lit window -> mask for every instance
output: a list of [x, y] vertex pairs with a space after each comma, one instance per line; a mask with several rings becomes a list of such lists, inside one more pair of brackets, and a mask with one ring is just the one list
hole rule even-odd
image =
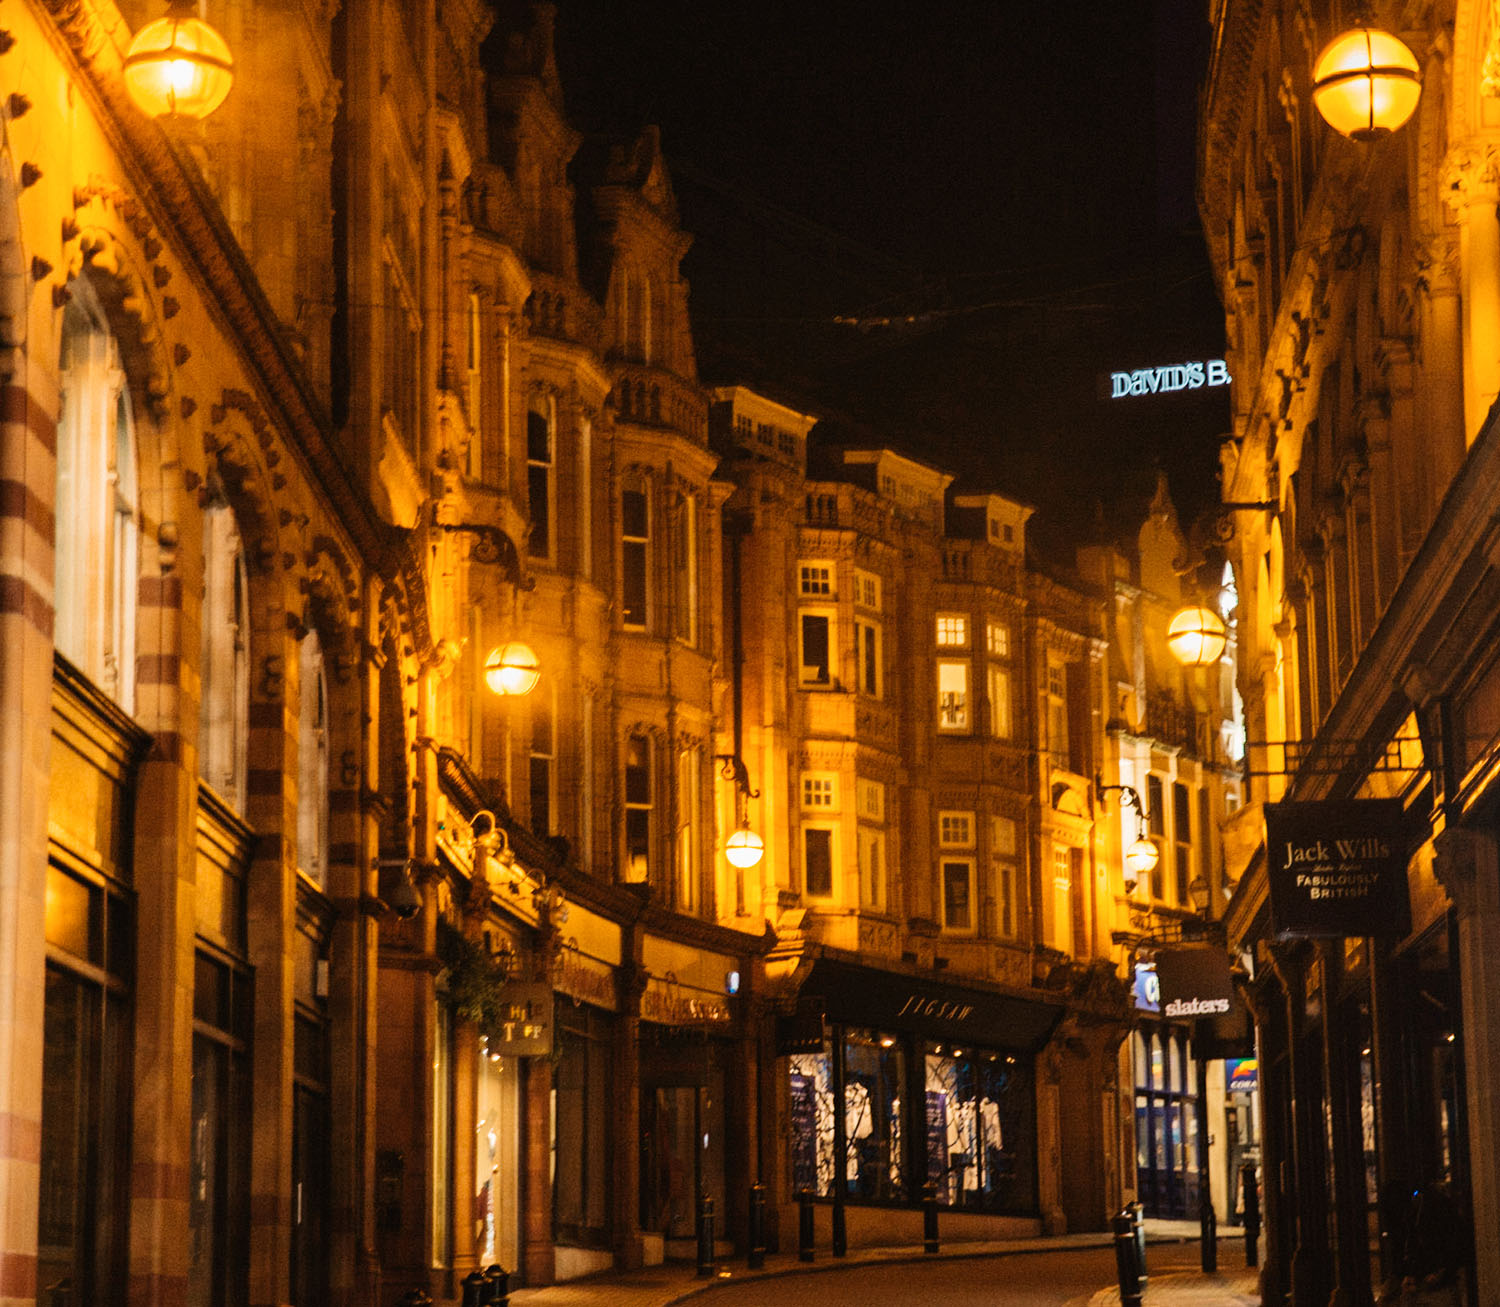
[[974, 846], [974, 820], [972, 812], [944, 811], [939, 813], [939, 842], [942, 847], [970, 848]]
[[699, 905], [698, 830], [702, 767], [702, 750], [696, 746], [681, 750], [678, 757], [677, 836], [676, 846], [678, 871], [677, 910], [687, 912], [697, 911]]
[[632, 734], [626, 742], [625, 767], [625, 856], [624, 879], [629, 882], [647, 882], [650, 878], [650, 857], [652, 798], [652, 774], [649, 738], [642, 734]]
[[1003, 938], [1016, 938], [1019, 912], [1017, 893], [1017, 825], [1014, 819], [996, 815], [991, 820], [991, 861], [995, 907], [995, 933]]
[[968, 618], [963, 615], [943, 614], [936, 617], [936, 641], [939, 647], [966, 647], [968, 643]]
[[855, 570], [855, 601], [857, 605], [876, 611], [881, 610], [881, 581], [878, 576], [861, 570]]
[[878, 822], [884, 822], [885, 796], [885, 787], [882, 783], [861, 778], [857, 783], [857, 800], [858, 816], [862, 819]]
[[135, 631], [139, 512], [136, 445], [131, 397], [116, 341], [97, 298], [86, 278], [69, 282], [73, 295], [63, 313], [61, 368], [61, 408], [57, 425], [54, 582], [54, 646], [128, 712], [134, 709]]
[[974, 931], [974, 863], [972, 858], [943, 858], [940, 863], [942, 884], [943, 926], [945, 930], [963, 933]]
[[833, 581], [834, 573], [832, 563], [804, 562], [799, 565], [799, 594], [808, 597], [827, 597], [835, 594]]
[[648, 575], [650, 532], [650, 518], [648, 498], [644, 487], [626, 488], [621, 494], [622, 546], [622, 622], [627, 628], [645, 629], [648, 622]]
[[1005, 658], [1010, 656], [1010, 627], [1002, 622], [989, 621], [986, 626], [986, 632], [987, 652], [992, 656]]
[[800, 660], [799, 683], [804, 686], [830, 687], [832, 683], [833, 649], [833, 620], [829, 614], [804, 611], [800, 616]]
[[467, 384], [466, 388], [467, 414], [471, 434], [468, 453], [468, 476], [479, 477], [481, 470], [481, 450], [482, 358], [482, 317], [480, 299], [478, 293], [470, 293], [468, 300], [467, 329]]
[[940, 660], [937, 665], [938, 691], [938, 728], [944, 731], [961, 732], [970, 730], [969, 697], [969, 664], [965, 661]]
[[836, 778], [830, 776], [814, 775], [804, 773], [802, 780], [802, 804], [804, 808], [831, 810], [836, 807]]
[[1010, 739], [1013, 731], [1012, 725], [1010, 676], [1008, 669], [998, 664], [990, 663], [987, 668], [990, 734], [997, 739]]

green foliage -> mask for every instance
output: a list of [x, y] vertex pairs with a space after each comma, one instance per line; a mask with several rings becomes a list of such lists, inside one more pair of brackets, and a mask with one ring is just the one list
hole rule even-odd
[[440, 923], [436, 949], [445, 969], [447, 1002], [457, 1016], [474, 1024], [482, 1035], [494, 1037], [501, 1020], [504, 988], [509, 978], [507, 967], [490, 953], [484, 941], [471, 939], [447, 923]]

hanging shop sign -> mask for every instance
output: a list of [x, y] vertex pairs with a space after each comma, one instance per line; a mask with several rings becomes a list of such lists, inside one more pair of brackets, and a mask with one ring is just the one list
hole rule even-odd
[[553, 990], [546, 982], [508, 982], [501, 989], [498, 1019], [488, 1028], [489, 1052], [505, 1056], [550, 1056], [553, 1045]]
[[1228, 958], [1221, 948], [1207, 946], [1160, 949], [1155, 957], [1161, 1015], [1170, 1020], [1200, 1019], [1228, 1014], [1235, 1000]]
[[1144, 962], [1136, 962], [1134, 969], [1133, 997], [1136, 1010], [1154, 1014], [1160, 1014], [1160, 984], [1154, 963]]
[[1258, 1060], [1253, 1057], [1225, 1059], [1225, 1079], [1226, 1091], [1230, 1093], [1247, 1093], [1258, 1089]]
[[1405, 936], [1410, 930], [1405, 824], [1401, 800], [1365, 799], [1269, 803], [1265, 805], [1267, 866], [1272, 934], [1277, 938]]
[[1108, 380], [1108, 394], [1110, 399], [1197, 390], [1231, 384], [1231, 378], [1223, 358], [1177, 364], [1154, 366], [1128, 371], [1110, 372]]

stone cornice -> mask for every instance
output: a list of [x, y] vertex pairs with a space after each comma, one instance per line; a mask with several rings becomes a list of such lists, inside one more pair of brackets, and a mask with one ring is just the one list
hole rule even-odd
[[225, 322], [265, 402], [341, 520], [367, 564], [385, 574], [392, 570], [391, 532], [374, 515], [333, 446], [328, 418], [315, 398], [312, 385], [284, 340], [282, 327], [192, 158], [170, 129], [141, 115], [128, 100], [121, 74], [121, 53], [87, 0], [42, 0], [42, 7], [55, 23], [60, 45], [70, 53], [79, 71], [75, 81], [90, 96], [99, 120], [148, 205], [160, 215], [159, 226], [182, 260], [196, 271], [205, 298]]

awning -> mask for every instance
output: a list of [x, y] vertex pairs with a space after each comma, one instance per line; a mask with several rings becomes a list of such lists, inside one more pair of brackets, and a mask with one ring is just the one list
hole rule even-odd
[[830, 1021], [871, 1027], [881, 1031], [902, 1031], [941, 1040], [960, 1040], [989, 1047], [1034, 1052], [1045, 1044], [1065, 1012], [1062, 1003], [1027, 999], [976, 986], [964, 985], [930, 977], [819, 958], [798, 991], [799, 1009], [819, 1008]]

